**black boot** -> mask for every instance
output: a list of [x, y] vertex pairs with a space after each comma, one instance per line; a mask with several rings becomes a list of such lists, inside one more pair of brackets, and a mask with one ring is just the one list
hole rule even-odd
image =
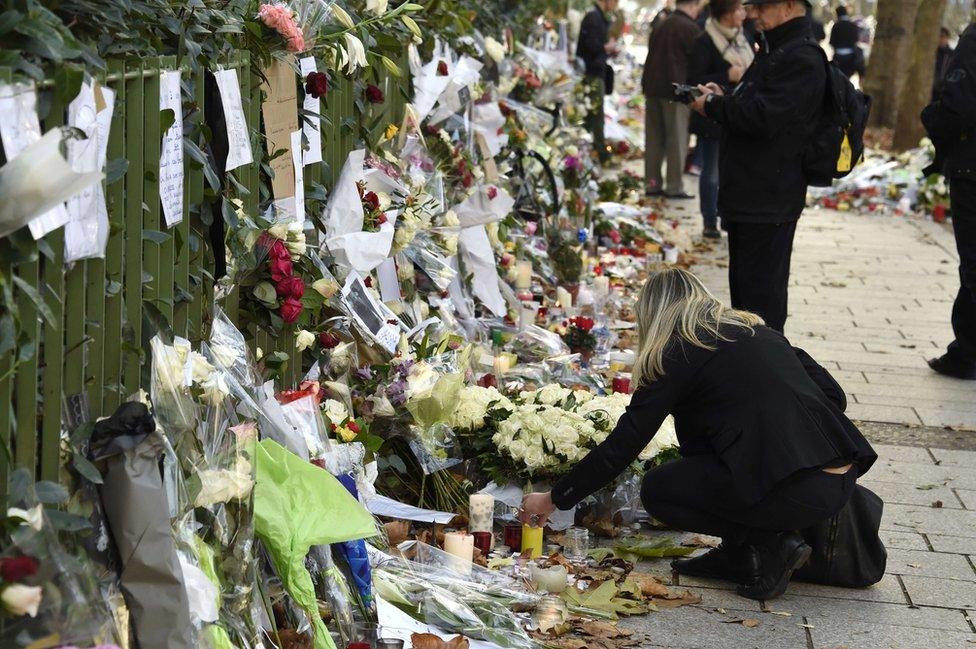
[[928, 361], [930, 368], [942, 375], [965, 380], [976, 380], [976, 365], [962, 361], [948, 352], [942, 356]]
[[671, 566], [674, 571], [681, 575], [724, 580], [743, 583], [753, 580], [759, 568], [759, 561], [755, 550], [752, 546], [744, 545], [733, 545], [723, 542], [720, 546], [695, 557], [672, 560]]
[[756, 600], [769, 600], [781, 596], [786, 590], [793, 572], [804, 565], [813, 551], [798, 532], [782, 532], [771, 536], [768, 541], [757, 545], [760, 562], [760, 570], [753, 578], [742, 583], [736, 591], [741, 596]]

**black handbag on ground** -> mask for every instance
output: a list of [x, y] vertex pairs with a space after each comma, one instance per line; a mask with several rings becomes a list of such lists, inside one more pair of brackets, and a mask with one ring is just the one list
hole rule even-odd
[[887, 553], [878, 533], [882, 516], [883, 504], [882, 499], [865, 487], [856, 485], [849, 502], [837, 514], [802, 532], [803, 537], [813, 550], [809, 561], [792, 575], [794, 580], [833, 586], [853, 588], [867, 587], [880, 581], [885, 572]]

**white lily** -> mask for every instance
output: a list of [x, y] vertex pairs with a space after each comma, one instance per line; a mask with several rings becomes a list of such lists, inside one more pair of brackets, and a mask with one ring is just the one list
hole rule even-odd
[[368, 62], [366, 58], [365, 48], [361, 40], [356, 36], [350, 33], [346, 33], [345, 38], [347, 61], [346, 59], [347, 72], [351, 73], [360, 68], [368, 67]]
[[388, 6], [388, 0], [366, 0], [366, 10], [378, 15], [386, 13]]
[[43, 510], [42, 505], [38, 505], [28, 510], [17, 508], [9, 508], [7, 511], [7, 518], [20, 518], [35, 530], [40, 531], [43, 526]]
[[0, 594], [0, 601], [2, 601], [4, 608], [14, 615], [28, 615], [36, 618], [42, 598], [43, 592], [41, 586], [29, 586], [15, 583], [6, 586]]

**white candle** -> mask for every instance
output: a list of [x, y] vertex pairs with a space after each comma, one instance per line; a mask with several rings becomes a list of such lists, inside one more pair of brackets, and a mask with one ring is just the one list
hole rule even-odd
[[444, 551], [449, 554], [454, 558], [450, 563], [451, 568], [459, 573], [466, 574], [470, 572], [473, 559], [474, 545], [474, 536], [460, 532], [449, 532], [445, 534], [444, 543]]
[[493, 528], [494, 496], [487, 494], [472, 494], [469, 498], [469, 531], [474, 532], [492, 532]]
[[537, 307], [533, 304], [532, 308], [523, 306], [521, 309], [520, 320], [520, 330], [524, 331], [529, 326], [535, 324], [537, 313]]
[[518, 262], [515, 286], [516, 289], [528, 289], [531, 287], [532, 271], [532, 265], [531, 261], [524, 260]]
[[572, 296], [569, 291], [562, 287], [557, 287], [556, 292], [557, 302], [561, 308], [567, 311], [571, 309], [573, 305], [572, 302]]
[[607, 295], [610, 290], [610, 286], [609, 277], [605, 276], [597, 276], [594, 280], [594, 292], [599, 295]]
[[511, 367], [511, 359], [506, 355], [499, 355], [494, 357], [493, 366], [493, 373], [497, 376], [503, 375], [508, 372]]
[[553, 566], [545, 570], [534, 565], [531, 568], [531, 579], [537, 590], [544, 591], [550, 593], [561, 593], [567, 588], [567, 577], [568, 573], [566, 567], [559, 565]]

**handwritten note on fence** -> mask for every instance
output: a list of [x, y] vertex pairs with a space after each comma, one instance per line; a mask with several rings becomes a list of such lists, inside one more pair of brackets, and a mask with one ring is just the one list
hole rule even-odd
[[175, 118], [173, 123], [163, 136], [160, 159], [159, 184], [160, 198], [167, 227], [180, 223], [183, 218], [184, 165], [183, 154], [183, 119], [180, 84], [181, 71], [160, 71], [160, 111], [172, 110]]

